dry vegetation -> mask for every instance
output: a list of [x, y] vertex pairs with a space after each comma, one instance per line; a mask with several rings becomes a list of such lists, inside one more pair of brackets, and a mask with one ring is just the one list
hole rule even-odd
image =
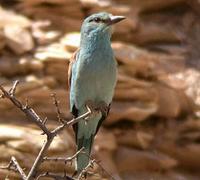
[[[198, 180], [200, 176], [199, 172], [200, 162], [200, 120], [198, 114], [200, 102], [200, 53], [199, 49], [200, 37], [200, 29], [199, 12], [200, 4], [198, 0], [116, 0], [110, 1], [82, 0], [0, 0], [0, 82], [7, 90], [11, 87], [14, 80], [19, 79], [20, 83], [16, 92], [16, 97], [25, 102], [27, 97], [30, 105], [43, 118], [47, 117], [49, 129], [57, 126], [57, 116], [55, 108], [50, 97], [50, 93], [56, 93], [60, 103], [62, 117], [70, 120], [67, 85], [67, 74], [68, 60], [79, 45], [79, 31], [82, 20], [89, 14], [100, 11], [106, 11], [119, 15], [125, 15], [128, 19], [115, 27], [112, 45], [119, 65], [119, 75], [115, 95], [110, 114], [97, 136], [94, 147], [94, 157], [101, 161], [102, 166], [116, 179], [136, 180], [148, 180], [152, 179], [159, 180], [167, 179], [172, 180]], [[8, 163], [11, 156], [15, 156], [21, 165], [29, 170], [37, 154], [43, 143], [43, 137], [40, 130], [29, 122], [24, 115], [6, 99], [0, 99], [0, 163]], [[56, 138], [48, 152], [48, 156], [69, 156], [75, 152], [74, 137], [71, 129], [66, 129], [61, 135]], [[62, 173], [66, 170], [69, 174], [73, 172], [73, 166], [52, 162], [41, 165], [41, 171], [48, 171]], [[0, 179], [4, 179], [9, 174], [8, 179], [17, 179], [17, 175], [4, 170], [0, 170]], [[101, 171], [99, 167], [95, 167], [93, 171], [98, 171], [100, 175], [91, 177], [91, 179], [101, 179], [100, 176], [110, 179], [109, 175]]]

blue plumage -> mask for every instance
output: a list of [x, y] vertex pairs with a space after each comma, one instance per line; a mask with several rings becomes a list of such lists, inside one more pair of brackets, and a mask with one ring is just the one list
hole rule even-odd
[[[71, 64], [70, 75], [70, 107], [72, 112], [76, 117], [84, 114], [87, 110], [85, 105], [88, 100], [93, 102], [97, 107], [99, 103], [104, 102], [109, 109], [109, 104], [111, 103], [116, 83], [117, 75], [117, 66], [113, 54], [110, 41], [111, 33], [111, 25], [125, 18], [121, 16], [114, 16], [110, 14], [106, 13], [98, 13], [91, 16], [85, 19], [82, 25], [81, 32], [81, 41], [79, 49], [73, 57]], [[100, 112], [89, 118], [88, 123], [86, 123], [83, 121], [78, 122], [74, 127], [76, 135], [76, 141], [78, 150], [83, 147], [87, 155], [83, 154], [79, 154], [77, 158], [76, 166], [76, 170], [80, 173], [87, 165], [89, 161], [89, 157], [94, 137], [102, 121], [106, 117]]]

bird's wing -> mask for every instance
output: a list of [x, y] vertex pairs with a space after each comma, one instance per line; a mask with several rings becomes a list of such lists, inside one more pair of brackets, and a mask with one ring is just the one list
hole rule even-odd
[[99, 122], [98, 122], [95, 134], [96, 135], [104, 120], [105, 120], [109, 113], [111, 104], [110, 103], [107, 107], [107, 112], [106, 113], [102, 113], [102, 116]]
[[[73, 64], [77, 61], [80, 50], [80, 48], [78, 48], [74, 53], [70, 59], [68, 71], [68, 82], [69, 89], [70, 91], [71, 85], [72, 76]], [[70, 108], [72, 113], [76, 118], [78, 115], [78, 111], [73, 102], [73, 100], [72, 102], [70, 97]]]
[[[80, 52], [80, 48], [78, 48], [74, 53], [70, 59], [68, 71], [68, 83], [69, 89], [71, 88], [72, 72], [73, 64], [77, 61], [79, 52]], [[70, 100], [70, 106], [71, 112], [75, 118], [76, 117], [78, 116], [78, 110], [73, 102]], [[77, 123], [73, 125], [73, 129], [77, 137], [77, 130], [78, 126]], [[76, 139], [77, 141], [77, 138]]]
[[79, 54], [80, 48], [78, 48], [74, 53], [70, 59], [68, 71], [68, 85], [70, 90], [71, 83], [72, 71], [72, 67], [75, 62], [76, 62], [78, 54]]

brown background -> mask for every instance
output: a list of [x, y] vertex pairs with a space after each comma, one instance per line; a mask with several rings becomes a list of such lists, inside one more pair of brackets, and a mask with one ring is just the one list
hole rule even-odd
[[[48, 117], [48, 124], [50, 128], [57, 125], [55, 108], [50, 97], [50, 93], [56, 93], [60, 102], [63, 117], [71, 118], [68, 105], [67, 72], [69, 59], [79, 45], [79, 32], [82, 20], [91, 13], [106, 11], [118, 15], [124, 15], [128, 18], [116, 26], [113, 36], [112, 45], [119, 67], [118, 82], [110, 114], [97, 136], [94, 147], [94, 157], [99, 160], [106, 171], [116, 179], [159, 180], [200, 180], [199, 170], [200, 166], [200, 123], [198, 114], [200, 101], [200, 75], [199, 71], [200, 65], [199, 60], [200, 28], [199, 13], [200, 3], [196, 0], [115, 0], [111, 1], [85, 0], [13, 0], [5, 1], [1, 0], [0, 17], [0, 82], [7, 88], [11, 87], [13, 81], [19, 78], [20, 82], [17, 91], [17, 97], [25, 103], [27, 97], [30, 105], [43, 118]], [[33, 161], [43, 142], [43, 138], [37, 128], [28, 122], [25, 116], [15, 107], [5, 99], [0, 99], [0, 160], [1, 164], [9, 162], [10, 157], [14, 155], [19, 161], [23, 167], [30, 168]], [[49, 155], [56, 156], [71, 156], [75, 150], [73, 133], [71, 129], [66, 129], [53, 143], [49, 151]], [[68, 173], [73, 173], [73, 166], [56, 163], [52, 164], [46, 163], [42, 165], [41, 170], [48, 170], [62, 173], [66, 169]], [[101, 171], [99, 167], [95, 167], [94, 171], [98, 173], [89, 179], [112, 179], [105, 171]], [[8, 179], [16, 179], [18, 175], [0, 169], [0, 179], [4, 179], [8, 174]]]

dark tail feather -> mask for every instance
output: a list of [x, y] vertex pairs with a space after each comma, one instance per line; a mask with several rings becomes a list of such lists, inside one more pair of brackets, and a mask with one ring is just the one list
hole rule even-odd
[[94, 136], [92, 135], [88, 138], [86, 138], [82, 137], [81, 139], [77, 139], [77, 143], [78, 147], [77, 150], [80, 150], [83, 146], [84, 148], [83, 153], [79, 153], [77, 156], [76, 163], [76, 170], [78, 174], [88, 165], [90, 158], [91, 147], [92, 147]]

